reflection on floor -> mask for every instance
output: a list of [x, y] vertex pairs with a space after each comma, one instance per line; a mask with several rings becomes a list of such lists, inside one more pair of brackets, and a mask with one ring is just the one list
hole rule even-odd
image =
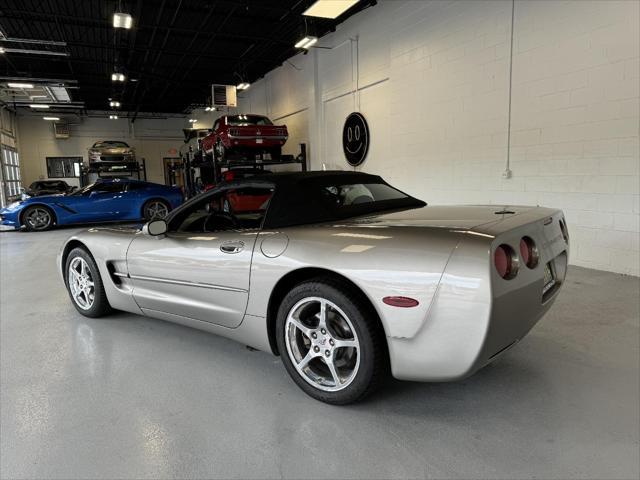
[[55, 270], [54, 259], [61, 242], [74, 228], [42, 233], [0, 232], [1, 273], [0, 384], [1, 396], [0, 475], [4, 478], [144, 478], [148, 477], [269, 478], [497, 478], [638, 478], [638, 421], [639, 279], [572, 267], [565, 288], [553, 309], [520, 344], [499, 361], [465, 381], [451, 384], [425, 384], [390, 381], [384, 390], [363, 404], [347, 407], [331, 407], [309, 399], [289, 380], [277, 357], [247, 350], [243, 345], [177, 325], [121, 313], [102, 320], [85, 319], [73, 309]]

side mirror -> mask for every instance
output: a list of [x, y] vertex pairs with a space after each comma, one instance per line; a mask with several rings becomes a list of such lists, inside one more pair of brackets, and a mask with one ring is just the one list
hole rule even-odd
[[167, 223], [163, 220], [152, 220], [144, 225], [142, 229], [143, 234], [154, 236], [160, 236], [166, 234], [167, 230]]

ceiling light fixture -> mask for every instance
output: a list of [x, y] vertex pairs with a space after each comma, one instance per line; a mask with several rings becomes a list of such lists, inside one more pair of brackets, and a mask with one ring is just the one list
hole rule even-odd
[[0, 47], [0, 54], [4, 54], [5, 52], [5, 51], [4, 47]]
[[33, 89], [34, 87], [34, 85], [33, 84], [25, 83], [13, 83], [9, 82], [11, 83], [7, 83], [7, 86], [10, 88], [25, 89]]
[[110, 107], [114, 107], [119, 108], [121, 105], [119, 101], [112, 101], [109, 103]]
[[109, 119], [118, 119], [118, 116], [116, 115], [109, 115]]
[[126, 13], [114, 13], [113, 18], [113, 27], [118, 28], [131, 29], [133, 21], [132, 16]]
[[304, 38], [299, 41], [295, 44], [295, 48], [307, 49], [307, 50], [316, 43], [318, 42], [318, 38], [317, 37], [309, 36], [305, 36]]
[[309, 16], [333, 19], [336, 18], [356, 4], [360, 0], [317, 0], [313, 5], [303, 12], [303, 16]]
[[48, 109], [50, 108], [49, 105], [45, 104], [29, 104], [30, 108], [35, 109]]
[[111, 78], [112, 81], [117, 81], [124, 82], [125, 80], [125, 75], [121, 73], [112, 73]]
[[43, 117], [43, 120], [52, 121], [58, 121], [61, 119], [58, 117], [50, 117], [47, 116]]
[[197, 119], [189, 119], [189, 123], [193, 123], [192, 124], [197, 122]]
[[246, 90], [250, 87], [250, 83], [244, 82], [241, 83], [236, 86], [237, 90]]

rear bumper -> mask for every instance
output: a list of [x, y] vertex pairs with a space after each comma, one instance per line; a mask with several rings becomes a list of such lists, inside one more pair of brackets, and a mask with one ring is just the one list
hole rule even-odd
[[228, 148], [237, 148], [258, 149], [279, 147], [285, 144], [287, 139], [287, 136], [269, 137], [259, 137], [229, 136], [225, 146]]
[[547, 312], [557, 297], [565, 277], [568, 254], [568, 245], [547, 243], [544, 260], [555, 264], [557, 283], [543, 298], [542, 261], [539, 267], [505, 288], [498, 288], [493, 273], [493, 265], [489, 262], [490, 242], [481, 238], [463, 238], [452, 256], [442, 277], [438, 291], [431, 305], [423, 326], [412, 338], [387, 338], [393, 376], [398, 379], [417, 381], [451, 381], [463, 379], [499, 357], [522, 339]]

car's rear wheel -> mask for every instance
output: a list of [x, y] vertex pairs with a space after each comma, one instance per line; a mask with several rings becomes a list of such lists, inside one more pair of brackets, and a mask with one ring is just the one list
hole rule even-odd
[[22, 219], [24, 225], [28, 231], [42, 231], [49, 230], [54, 225], [54, 214], [49, 208], [38, 205], [27, 207], [24, 213]]
[[97, 265], [91, 255], [84, 248], [75, 248], [68, 255], [65, 265], [65, 281], [70, 297], [75, 308], [83, 315], [89, 317], [97, 317], [102, 316], [108, 313], [112, 310], [107, 298]]
[[226, 157], [227, 151], [226, 153], [226, 148], [220, 139], [219, 138], [216, 142], [214, 149], [214, 157], [216, 161], [224, 161]]
[[384, 336], [375, 313], [358, 294], [345, 285], [326, 278], [301, 283], [287, 294], [280, 306], [276, 323], [277, 343], [282, 360], [289, 374], [300, 388], [315, 399], [332, 404], [347, 404], [361, 400], [377, 388], [385, 376], [388, 363]]
[[158, 199], [150, 200], [144, 204], [143, 209], [144, 219], [147, 221], [163, 219], [167, 216], [170, 210], [170, 205], [166, 201]]

